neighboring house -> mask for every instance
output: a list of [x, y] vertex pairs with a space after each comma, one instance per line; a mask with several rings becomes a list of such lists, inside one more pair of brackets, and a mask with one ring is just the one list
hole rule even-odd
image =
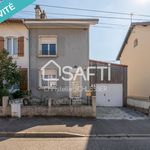
[[[45, 14], [41, 16], [41, 8], [36, 6], [35, 10], [36, 14], [36, 19], [25, 19], [25, 23], [28, 29], [29, 29], [30, 37], [29, 36], [30, 42], [29, 60], [30, 64], [30, 78], [29, 87], [31, 91], [33, 96], [41, 97], [42, 96], [46, 96], [54, 98], [69, 97], [85, 97], [85, 91], [79, 90], [78, 86], [89, 88], [89, 82], [83, 80], [80, 77], [75, 80], [77, 81], [63, 81], [59, 74], [59, 69], [58, 64], [61, 68], [67, 66], [71, 66], [75, 70], [80, 66], [86, 69], [89, 65], [89, 29], [90, 25], [94, 25], [98, 23], [98, 19], [47, 19]], [[41, 68], [45, 69], [44, 79], [42, 78], [42, 72]], [[45, 79], [59, 79], [52, 81], [47, 81]], [[65, 88], [68, 88], [71, 87], [72, 91], [69, 91]], [[45, 89], [50, 88], [50, 90], [46, 92]]]
[[[127, 65], [128, 67], [128, 96], [131, 104], [131, 99], [132, 100], [138, 100], [138, 103], [140, 103], [138, 107], [146, 105], [145, 106], [145, 108], [149, 108], [150, 104], [145, 103], [145, 101], [149, 101], [150, 97], [150, 68], [150, 57], [149, 59], [150, 53], [150, 41], [149, 43], [150, 35], [150, 22], [143, 22], [139, 23], [132, 23], [124, 41], [118, 56], [116, 60], [120, 60], [121, 64]], [[132, 101], [133, 104], [135, 102], [133, 101]]]
[[28, 31], [28, 30], [24, 24], [23, 20], [19, 19], [8, 19], [8, 20], [2, 23], [0, 23], [0, 50], [6, 49], [9, 53], [9, 54], [13, 59], [13, 61], [17, 63], [18, 67], [21, 67], [21, 71], [22, 79], [20, 86], [21, 90], [28, 90], [28, 81], [29, 63], [29, 41], [28, 36], [29, 38]]

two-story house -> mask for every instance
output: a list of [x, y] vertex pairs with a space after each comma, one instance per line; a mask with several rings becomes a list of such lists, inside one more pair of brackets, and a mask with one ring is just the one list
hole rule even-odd
[[[94, 25], [98, 23], [98, 19], [47, 19], [45, 12], [44, 13], [38, 5], [37, 5], [35, 9], [35, 19], [25, 19], [24, 22], [27, 27], [29, 31], [29, 40], [30, 38], [29, 45], [30, 48], [29, 53], [29, 87], [31, 91], [33, 96], [39, 97], [43, 95], [56, 98], [59, 97], [84, 97], [85, 95], [84, 88], [83, 90], [76, 87], [89, 88], [89, 81], [86, 81], [79, 77], [74, 81], [64, 81], [62, 77], [63, 73], [61, 76], [59, 74], [65, 66], [69, 66], [75, 69], [79, 67], [83, 67], [84, 73], [89, 65], [89, 29], [90, 25]], [[45, 67], [45, 75], [43, 75], [41, 68]], [[51, 81], [45, 79], [47, 79], [58, 79]], [[51, 89], [46, 92], [45, 89]]]
[[[85, 80], [81, 77], [77, 76], [76, 80], [66, 81], [63, 80], [62, 76], [67, 76], [63, 74], [60, 77], [60, 71], [62, 71], [63, 67], [68, 66], [73, 68], [72, 74], [74, 75], [78, 67], [82, 67], [84, 73], [86, 74], [89, 63], [89, 29], [90, 25], [94, 25], [98, 23], [98, 19], [48, 19], [44, 11], [43, 12], [38, 4], [35, 8], [35, 19], [10, 19], [0, 24], [0, 50], [6, 49], [9, 53], [9, 54], [21, 69], [22, 71], [22, 77], [21, 90], [31, 90], [33, 96], [41, 97], [41, 95], [52, 97], [85, 97], [85, 90], [89, 88], [89, 81]], [[45, 75], [42, 74], [42, 70], [43, 66], [45, 71]], [[56, 80], [50, 81], [47, 79], [58, 79]], [[45, 91], [48, 87], [49, 91]]]
[[[90, 25], [94, 25], [99, 21], [96, 19], [25, 19], [25, 23], [29, 29], [30, 37], [30, 50], [29, 54], [30, 70], [30, 80], [29, 85], [33, 95], [38, 96], [45, 95], [53, 97], [67, 97], [71, 96], [74, 97], [84, 97], [86, 93], [81, 90], [76, 88], [79, 84], [81, 87], [88, 87], [90, 83], [79, 78], [74, 82], [70, 81], [64, 81], [58, 74], [58, 65], [62, 68], [66, 66], [69, 66], [76, 69], [79, 66], [86, 69], [89, 65], [89, 29]], [[41, 68], [46, 65], [47, 64], [46, 69], [45, 78], [51, 77], [49, 78], [58, 78], [58, 81], [43, 81], [42, 75]], [[59, 90], [64, 88], [68, 88], [71, 86], [72, 91], [64, 90]], [[48, 87], [52, 88], [50, 91], [46, 92], [43, 90]], [[48, 64], [52, 59], [57, 65], [53, 64]]]
[[29, 33], [27, 28], [25, 25], [23, 20], [21, 19], [8, 19], [8, 20], [2, 23], [0, 23], [0, 50], [6, 49], [9, 53], [9, 54], [17, 64], [21, 69], [22, 78], [20, 86], [21, 90], [27, 90], [29, 89], [28, 84], [29, 86], [29, 80], [28, 76], [29, 70]]

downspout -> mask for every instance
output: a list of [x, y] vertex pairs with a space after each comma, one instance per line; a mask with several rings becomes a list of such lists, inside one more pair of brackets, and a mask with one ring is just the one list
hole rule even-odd
[[30, 84], [29, 86], [30, 82], [29, 84], [30, 78], [30, 31], [27, 25], [26, 24], [24, 19], [22, 19], [23, 23], [27, 29], [28, 31], [28, 70], [27, 68], [28, 72], [27, 75], [28, 73], [28, 88], [27, 86], [29, 92], [30, 88]]

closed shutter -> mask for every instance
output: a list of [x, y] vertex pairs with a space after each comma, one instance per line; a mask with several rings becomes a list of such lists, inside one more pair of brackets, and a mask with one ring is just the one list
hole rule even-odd
[[4, 48], [4, 37], [1, 37], [0, 35], [0, 50], [1, 52]]
[[18, 40], [18, 56], [23, 57], [24, 55], [24, 37], [19, 37]]
[[20, 73], [21, 71], [21, 79], [20, 86], [20, 90], [24, 91], [28, 90], [28, 73], [27, 68], [21, 68]]

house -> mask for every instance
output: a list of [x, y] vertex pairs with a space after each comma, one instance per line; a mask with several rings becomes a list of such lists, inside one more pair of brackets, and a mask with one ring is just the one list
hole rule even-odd
[[[46, 14], [42, 15], [40, 14], [43, 12], [39, 6], [36, 6], [35, 11], [35, 19], [25, 19], [24, 21], [30, 33], [29, 37], [30, 41], [29, 48], [30, 46], [29, 57], [29, 62], [30, 66], [29, 75], [30, 76], [29, 83], [29, 87], [31, 91], [33, 96], [40, 97], [42, 96], [47, 97], [55, 98], [70, 97], [78, 97], [80, 98], [85, 97], [85, 91], [77, 87], [83, 87], [89, 88], [89, 81], [83, 80], [81, 76], [75, 79], [77, 80], [65, 81], [63, 80], [62, 76], [66, 77], [66, 74], [59, 75], [60, 70], [59, 72], [58, 65], [61, 69], [66, 66], [72, 67], [75, 70], [79, 67], [85, 68], [84, 71], [86, 71], [86, 69], [89, 65], [89, 29], [90, 25], [94, 25], [98, 23], [98, 19], [47, 19]], [[45, 71], [44, 70], [44, 75], [42, 74], [43, 66]], [[75, 71], [72, 71], [73, 74]]]
[[29, 79], [28, 80], [29, 66], [29, 37], [28, 39], [29, 35], [28, 30], [24, 24], [24, 21], [21, 19], [8, 19], [8, 20], [2, 23], [0, 23], [0, 50], [6, 49], [9, 53], [9, 54], [13, 59], [13, 61], [17, 63], [18, 67], [21, 67], [21, 71], [22, 79], [20, 86], [21, 90], [27, 90], [29, 89], [28, 85]]
[[150, 35], [150, 22], [141, 22], [139, 23], [132, 23], [127, 34], [123, 43], [120, 51], [118, 55], [117, 60], [120, 60], [121, 64], [127, 65], [128, 67], [128, 105], [129, 105], [148, 110], [150, 105], [149, 103], [150, 97], [150, 89], [149, 91], [150, 83], [150, 57], [149, 59], [150, 51], [150, 41], [149, 43]]

